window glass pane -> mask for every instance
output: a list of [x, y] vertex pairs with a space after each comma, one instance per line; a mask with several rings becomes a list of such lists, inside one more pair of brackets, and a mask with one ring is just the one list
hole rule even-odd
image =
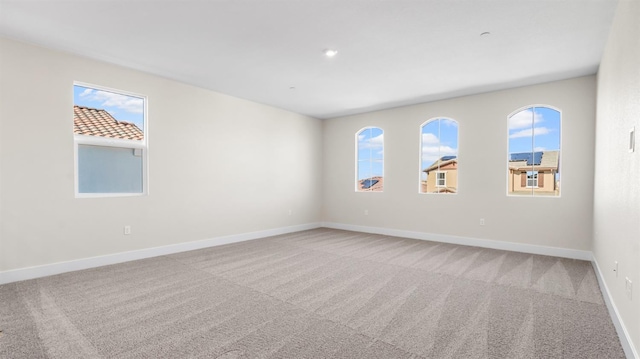
[[458, 173], [458, 123], [454, 120], [442, 118], [428, 121], [421, 128], [421, 152], [420, 193], [457, 193], [458, 189], [457, 183]]
[[508, 120], [509, 133], [508, 182], [508, 194], [517, 195], [544, 196], [560, 196], [560, 140], [561, 120], [560, 112], [550, 107], [529, 107], [513, 115]]
[[100, 146], [84, 145], [78, 145], [78, 177], [79, 193], [142, 193], [143, 189], [143, 171], [142, 150], [138, 149]]
[[141, 141], [144, 137], [144, 99], [139, 97], [86, 87], [74, 84], [74, 134]]
[[356, 189], [359, 191], [383, 191], [384, 157], [384, 137], [382, 129], [372, 127], [361, 130], [357, 135], [357, 172]]

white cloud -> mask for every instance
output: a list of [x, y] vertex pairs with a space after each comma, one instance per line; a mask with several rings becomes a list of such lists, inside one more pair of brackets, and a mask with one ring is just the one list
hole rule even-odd
[[538, 152], [547, 150], [544, 148], [546, 147], [534, 147], [534, 152]]
[[536, 112], [534, 117], [532, 110], [524, 110], [514, 115], [508, 119], [509, 130], [519, 129], [524, 128], [531, 128], [532, 124], [531, 123], [533, 118], [534, 125], [544, 121], [542, 114]]
[[435, 134], [431, 133], [423, 133], [422, 136], [422, 144], [425, 145], [430, 145], [428, 144], [435, 145], [433, 144], [437, 145], [439, 143], [439, 139], [438, 138]]
[[438, 159], [443, 156], [457, 155], [458, 151], [457, 148], [453, 148], [449, 146], [434, 146], [422, 146], [422, 162], [429, 162], [428, 165], [434, 162]]
[[[383, 147], [384, 139], [384, 134], [381, 134], [368, 140], [364, 140], [364, 136], [362, 135], [358, 136], [359, 146], [359, 148], [364, 149], [380, 149]], [[360, 137], [363, 136], [362, 138]]]
[[522, 130], [515, 132], [508, 137], [511, 139], [516, 138], [527, 137], [531, 137], [533, 131], [533, 135], [537, 136], [549, 134], [551, 130], [545, 127], [535, 127], [532, 132], [532, 129], [528, 129]]
[[130, 113], [143, 113], [143, 107], [144, 103], [143, 99], [135, 97], [123, 95], [105, 91], [89, 89], [85, 89], [80, 95], [81, 97], [85, 97], [89, 100], [98, 102], [105, 107], [115, 107]]

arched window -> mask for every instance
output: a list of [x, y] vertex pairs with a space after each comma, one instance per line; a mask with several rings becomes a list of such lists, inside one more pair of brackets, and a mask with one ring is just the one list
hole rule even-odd
[[560, 167], [561, 133], [561, 114], [560, 110], [545, 105], [525, 107], [514, 112], [508, 116], [508, 159], [507, 163], [508, 179], [507, 195], [530, 196], [549, 196], [556, 197], [560, 196]]
[[420, 158], [420, 182], [419, 193], [457, 193], [458, 189], [458, 122], [454, 120], [446, 118], [435, 118], [428, 121], [421, 125]]
[[382, 129], [375, 127], [366, 127], [356, 133], [356, 191], [361, 192], [383, 192], [384, 174], [384, 134]]

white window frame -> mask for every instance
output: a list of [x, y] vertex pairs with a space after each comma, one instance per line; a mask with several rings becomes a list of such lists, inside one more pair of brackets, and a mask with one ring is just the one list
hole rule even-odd
[[[447, 193], [447, 195], [458, 195], [460, 188], [460, 180], [459, 167], [460, 161], [460, 148], [461, 144], [460, 137], [460, 122], [451, 117], [441, 116], [439, 117], [434, 117], [422, 123], [419, 128], [419, 138], [418, 145], [419, 143], [418, 179], [418, 194], [423, 195], [440, 195], [443, 193], [437, 192], [432, 192], [422, 191], [423, 180], [422, 177], [424, 169], [422, 165], [423, 155], [423, 136], [422, 132], [425, 126], [434, 121], [446, 120], [455, 122], [458, 127], [457, 132], [457, 149], [456, 160], [458, 165], [455, 170], [458, 171], [456, 190], [454, 193]], [[438, 180], [436, 174], [436, 188], [442, 187], [446, 187], [446, 174], [445, 177], [445, 186], [438, 186]], [[439, 173], [440, 169], [439, 165], [435, 171]], [[438, 146], [441, 146], [441, 141], [439, 141]], [[440, 136], [440, 130], [439, 132], [439, 138]], [[439, 156], [440, 159], [443, 156]]]
[[[538, 176], [540, 175], [539, 171], [538, 171], [532, 170], [534, 171], [526, 171], [526, 177], [527, 175], [526, 182], [526, 188], [539, 188], [538, 185]], [[534, 185], [529, 185], [530, 181], [533, 181]], [[533, 178], [530, 179], [529, 177], [530, 173]]]
[[[362, 193], [366, 192], [371, 193], [383, 193], [384, 189], [380, 191], [374, 191], [370, 189], [359, 190], [361, 180], [358, 179], [358, 173], [360, 161], [359, 160], [359, 142], [358, 138], [360, 134], [369, 129], [379, 129], [384, 136], [385, 131], [383, 128], [375, 126], [367, 126], [362, 128], [355, 133], [355, 193]], [[384, 140], [383, 138], [382, 151], [382, 177], [384, 181], [385, 176], [384, 171], [385, 173], [385, 147]], [[373, 162], [373, 158], [369, 158], [369, 162]]]
[[[545, 196], [533, 195], [533, 191], [529, 194], [525, 194], [513, 192], [509, 192], [510, 175], [512, 181], [518, 180], [513, 175], [509, 167], [509, 162], [511, 155], [509, 145], [509, 127], [508, 122], [511, 117], [527, 109], [544, 108], [548, 108], [557, 111], [560, 116], [560, 125], [559, 127], [560, 131], [558, 168], [562, 168], [562, 160], [564, 151], [563, 148], [564, 126], [564, 120], [563, 111], [558, 107], [551, 105], [538, 103], [521, 107], [510, 113], [507, 117], [506, 135], [507, 141], [507, 149], [506, 153], [507, 157], [506, 164], [507, 169], [506, 174], [506, 197], [526, 197], [543, 198], [547, 199], [552, 198], [562, 198], [562, 190], [558, 196]], [[525, 188], [540, 188], [538, 187], [528, 187]], [[555, 171], [553, 180], [555, 180]]]
[[[436, 187], [446, 187], [446, 183], [447, 171], [437, 171], [435, 172], [436, 176]], [[442, 173], [443, 177], [441, 180], [440, 176]], [[442, 179], [442, 184], [440, 184], [440, 182]]]
[[[116, 197], [128, 197], [145, 196], [149, 194], [148, 175], [148, 111], [148, 97], [140, 94], [82, 82], [74, 81], [72, 91], [75, 86], [79, 86], [140, 98], [144, 100], [144, 110], [143, 141], [136, 140], [116, 139], [104, 137], [73, 134], [74, 144], [74, 186], [75, 198], [93, 198]], [[81, 193], [79, 190], [79, 185], [78, 150], [80, 145], [98, 146], [107, 147], [124, 148], [128, 149], [141, 150], [142, 164], [142, 192], [138, 193]]]

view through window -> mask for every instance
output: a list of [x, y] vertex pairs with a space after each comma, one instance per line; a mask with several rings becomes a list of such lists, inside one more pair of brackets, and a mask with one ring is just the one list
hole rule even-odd
[[382, 192], [384, 184], [384, 134], [382, 129], [375, 127], [367, 127], [356, 133], [356, 191], [367, 192]]
[[146, 190], [146, 172], [147, 140], [145, 134], [146, 117], [144, 97], [82, 84], [74, 84], [74, 125], [73, 130], [76, 155], [76, 196], [105, 196], [143, 194]]
[[421, 127], [421, 140], [420, 147], [421, 151], [420, 176], [420, 185], [419, 189], [420, 193], [442, 193], [455, 194], [458, 190], [458, 122], [454, 120], [445, 118], [436, 118], [425, 122]]
[[561, 115], [560, 111], [548, 106], [533, 106], [520, 110], [509, 116], [508, 121], [508, 194], [523, 196], [560, 196], [560, 165]]

